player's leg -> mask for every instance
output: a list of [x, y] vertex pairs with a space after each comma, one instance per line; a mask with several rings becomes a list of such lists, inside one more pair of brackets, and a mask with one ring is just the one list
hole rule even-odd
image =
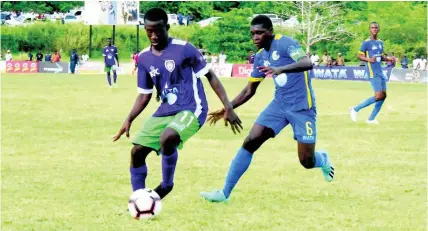
[[[178, 158], [178, 150], [176, 149], [181, 149], [186, 141], [192, 136], [197, 133], [201, 126], [199, 121], [197, 117], [192, 112], [188, 111], [182, 111], [174, 116], [162, 133], [160, 137], [160, 152], [162, 155], [162, 182], [155, 190], [161, 198], [163, 198], [172, 191], [174, 184], [174, 178], [175, 170]], [[202, 115], [199, 117], [205, 117], [200, 120], [205, 122], [206, 115]]]
[[251, 163], [254, 154], [261, 146], [264, 142], [271, 138], [276, 136], [288, 123], [284, 116], [280, 110], [280, 106], [276, 101], [272, 101], [260, 115], [257, 119], [250, 132], [243, 144], [232, 161], [229, 168], [224, 185], [223, 190], [215, 190], [211, 192], [201, 192], [201, 196], [207, 200], [213, 202], [224, 202], [228, 200], [233, 189], [239, 180], [246, 171]]
[[117, 87], [117, 74], [116, 69], [113, 69], [113, 79], [114, 87]]
[[111, 70], [111, 66], [105, 66], [105, 71], [107, 75], [107, 80], [110, 88], [112, 87], [111, 80], [111, 76], [110, 72]]
[[376, 103], [375, 104], [372, 112], [367, 121], [368, 124], [378, 124], [378, 121], [376, 120], [375, 119], [381, 108], [387, 95], [386, 92], [386, 79], [384, 78], [378, 78], [379, 83], [377, 84], [375, 96]]
[[[371, 96], [363, 101], [359, 104], [355, 106], [350, 108], [350, 116], [352, 121], [355, 122], [357, 121], [358, 112], [362, 109], [369, 106], [377, 101], [375, 96]], [[376, 93], [379, 85], [378, 80], [379, 79], [375, 77], [370, 79], [370, 84]]]
[[328, 155], [327, 151], [315, 151], [315, 147], [317, 131], [316, 126], [316, 108], [311, 108], [313, 109], [299, 111], [297, 112], [289, 111], [287, 114], [287, 118], [290, 122], [293, 128], [294, 135], [294, 139], [298, 142], [298, 152], [299, 160], [302, 166], [307, 169], [317, 168], [321, 168], [322, 172], [326, 181], [332, 181], [334, 177], [334, 168], [331, 163]]
[[154, 149], [137, 144], [134, 144], [134, 146], [131, 151], [131, 159], [130, 168], [131, 182], [133, 190], [134, 191], [138, 190], [139, 189], [143, 189], [146, 187], [145, 182], [148, 172], [148, 170], [146, 162], [146, 159], [147, 155]]

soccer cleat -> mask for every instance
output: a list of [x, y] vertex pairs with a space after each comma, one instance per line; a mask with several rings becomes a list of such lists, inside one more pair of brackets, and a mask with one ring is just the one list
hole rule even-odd
[[172, 191], [173, 187], [174, 186], [167, 187], [163, 187], [161, 184], [155, 188], [154, 191], [158, 194], [161, 199], [162, 199], [168, 194]]
[[352, 107], [349, 109], [350, 113], [350, 117], [353, 122], [356, 122], [357, 120], [358, 113], [359, 112], [355, 111], [354, 107]]
[[118, 84], [114, 83], [113, 87], [116, 88], [118, 88]]
[[112, 86], [111, 85], [108, 86], [110, 90], [111, 88], [112, 90]]
[[228, 202], [229, 200], [229, 199], [228, 197], [227, 199], [222, 190], [215, 190], [211, 192], [201, 192], [200, 195], [206, 200], [210, 202]]
[[333, 166], [330, 161], [329, 157], [327, 153], [325, 153], [326, 162], [325, 163], [323, 167], [321, 167], [322, 172], [325, 180], [328, 182], [329, 182], [333, 181], [335, 174], [335, 170]]
[[380, 123], [376, 120], [367, 120], [366, 123], [369, 124], [378, 124]]

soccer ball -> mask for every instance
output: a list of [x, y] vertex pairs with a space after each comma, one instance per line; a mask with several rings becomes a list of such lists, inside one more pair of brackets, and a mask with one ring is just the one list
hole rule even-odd
[[129, 200], [128, 205], [128, 210], [131, 216], [137, 220], [142, 219], [148, 219], [152, 218], [156, 216], [161, 212], [162, 206], [161, 200], [158, 194], [154, 190], [147, 188], [145, 189], [140, 189], [133, 192]]

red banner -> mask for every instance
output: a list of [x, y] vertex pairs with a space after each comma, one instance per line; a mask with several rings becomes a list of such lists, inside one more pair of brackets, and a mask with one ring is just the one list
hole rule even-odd
[[249, 77], [253, 69], [253, 65], [251, 64], [234, 64], [232, 70], [232, 77], [238, 77], [245, 78]]
[[6, 64], [6, 72], [9, 73], [38, 73], [38, 64], [37, 62], [25, 61], [7, 61]]

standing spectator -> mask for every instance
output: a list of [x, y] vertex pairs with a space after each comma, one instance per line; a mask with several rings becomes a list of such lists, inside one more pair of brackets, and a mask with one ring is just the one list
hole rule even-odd
[[6, 53], [5, 60], [8, 61], [12, 61], [12, 55], [10, 51], [11, 50], [7, 50], [7, 55]]
[[36, 55], [36, 61], [38, 62], [42, 62], [43, 60], [43, 55], [40, 49], [39, 50], [39, 51]]
[[323, 64], [325, 66], [329, 66], [331, 63], [331, 57], [329, 56], [327, 51], [326, 51], [322, 58]]
[[188, 13], [186, 17], [186, 25], [188, 26], [190, 24], [191, 18], [192, 18], [190, 14]]
[[338, 53], [337, 62], [337, 66], [345, 66], [344, 61], [344, 56], [343, 58], [342, 53]]
[[406, 55], [405, 54], [401, 60], [401, 65], [403, 69], [408, 69], [408, 59]]
[[315, 53], [313, 53], [311, 57], [310, 56], [312, 64], [315, 66], [319, 66], [319, 56]]
[[139, 56], [137, 51], [135, 51], [132, 55], [132, 60], [134, 64], [134, 68], [132, 72], [132, 75], [134, 75], [138, 68], [138, 58]]
[[50, 53], [50, 51], [48, 51], [45, 56], [45, 62], [51, 62], [52, 61], [52, 57]]
[[249, 55], [247, 59], [248, 59], [248, 64], [254, 64], [254, 60], [255, 56], [253, 51], [249, 51]]
[[32, 55], [31, 51], [29, 51], [28, 56], [28, 60], [26, 61], [32, 61], [33, 59], [33, 53]]
[[55, 62], [60, 62], [61, 56], [57, 50], [55, 50], [53, 56], [52, 55], [52, 60], [53, 64]]
[[223, 52], [222, 50], [219, 56], [219, 64], [225, 64], [226, 62], [226, 57], [228, 57], [224, 54], [224, 50]]
[[214, 52], [211, 56], [211, 63], [217, 63], [217, 60], [218, 58]]
[[184, 18], [183, 14], [179, 13], [178, 16], [178, 21], [179, 25], [183, 25], [184, 24], [183, 21], [183, 16]]
[[413, 66], [412, 64], [414, 70], [418, 70], [420, 68], [421, 64], [421, 60], [418, 58], [416, 57], [418, 56], [414, 56], [413, 63], [412, 62]]
[[77, 53], [76, 49], [73, 49], [70, 56], [70, 70], [73, 75], [75, 72], [76, 65], [77, 65], [79, 61], [79, 57]]
[[423, 70], [427, 70], [427, 59], [423, 56], [421, 56], [420, 63], [420, 68], [418, 69]]

